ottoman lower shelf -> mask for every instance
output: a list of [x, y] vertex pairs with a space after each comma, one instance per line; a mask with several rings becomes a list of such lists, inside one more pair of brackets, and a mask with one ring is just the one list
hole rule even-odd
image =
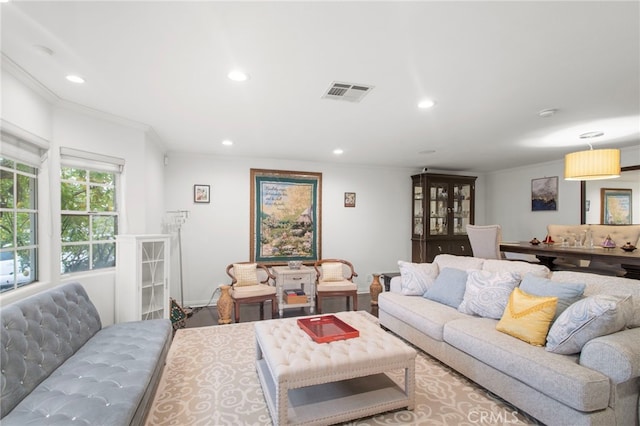
[[[316, 424], [321, 425], [332, 424], [368, 416], [382, 412], [412, 406], [411, 402], [405, 391], [384, 373], [293, 389], [288, 390], [288, 423], [295, 424]], [[268, 406], [273, 418], [277, 418], [276, 396], [276, 387], [265, 360], [257, 360], [257, 369]]]

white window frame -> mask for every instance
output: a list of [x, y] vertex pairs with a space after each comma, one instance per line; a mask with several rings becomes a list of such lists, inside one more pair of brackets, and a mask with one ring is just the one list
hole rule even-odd
[[[10, 250], [2, 250], [13, 253], [13, 258], [17, 259], [18, 252], [24, 250], [34, 250], [35, 254], [30, 271], [30, 281], [19, 284], [18, 279], [14, 279], [13, 288], [3, 291], [6, 293], [27, 285], [33, 284], [39, 281], [40, 272], [39, 268], [40, 262], [40, 234], [39, 230], [40, 210], [38, 193], [42, 182], [39, 176], [42, 164], [46, 160], [49, 147], [48, 141], [21, 128], [3, 119], [0, 119], [0, 155], [18, 164], [22, 164], [35, 168], [34, 174], [18, 170], [16, 166], [12, 169], [1, 167], [6, 171], [13, 173], [14, 187], [14, 192], [13, 196], [15, 202], [17, 188], [17, 175], [27, 176], [34, 179], [34, 208], [25, 209], [17, 207], [16, 203], [10, 208], [0, 209], [17, 217], [18, 213], [33, 214], [34, 220], [31, 224], [31, 232], [33, 236], [31, 244], [24, 246], [17, 246], [17, 221], [14, 219], [13, 244]], [[17, 277], [20, 272], [16, 261], [14, 265], [14, 277]]]
[[[65, 275], [74, 273], [87, 272], [111, 268], [111, 266], [94, 268], [93, 261], [93, 255], [94, 245], [102, 243], [115, 244], [115, 237], [118, 233], [120, 226], [121, 207], [119, 202], [121, 189], [121, 176], [125, 163], [124, 159], [91, 152], [78, 150], [72, 148], [60, 147], [60, 170], [65, 167], [83, 170], [87, 172], [85, 181], [69, 180], [60, 178], [60, 188], [64, 182], [85, 185], [87, 203], [89, 204], [91, 187], [100, 186], [110, 186], [90, 182], [90, 172], [105, 172], [114, 174], [114, 210], [110, 212], [96, 212], [88, 210], [91, 205], [87, 205], [87, 210], [60, 210], [60, 223], [62, 223], [62, 217], [66, 215], [89, 216], [89, 237], [88, 241], [62, 242], [62, 235], [59, 236], [61, 250], [60, 253], [61, 273]], [[88, 268], [80, 271], [64, 272], [62, 268], [62, 256], [65, 247], [73, 246], [88, 245], [89, 249], [88, 256]], [[93, 229], [93, 220], [94, 216], [106, 216], [115, 217], [115, 234], [113, 240], [95, 240]], [[115, 252], [114, 254], [114, 267], [115, 265]]]

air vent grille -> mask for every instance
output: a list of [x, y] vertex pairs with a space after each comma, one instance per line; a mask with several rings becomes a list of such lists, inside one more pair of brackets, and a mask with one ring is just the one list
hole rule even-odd
[[351, 102], [359, 102], [375, 87], [359, 84], [336, 82], [334, 81], [322, 97], [322, 98], [327, 99], [341, 100]]

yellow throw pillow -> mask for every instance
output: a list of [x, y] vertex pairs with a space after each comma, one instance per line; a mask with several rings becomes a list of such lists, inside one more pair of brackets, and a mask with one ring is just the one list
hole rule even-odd
[[502, 317], [498, 323], [496, 329], [533, 345], [540, 346], [544, 346], [546, 342], [546, 337], [555, 314], [558, 300], [558, 297], [535, 296], [524, 292], [516, 287], [511, 294], [509, 300]]
[[322, 274], [321, 281], [342, 281], [345, 279], [343, 275], [343, 267], [342, 263], [336, 262], [326, 262], [321, 265], [322, 270]]
[[233, 272], [237, 282], [233, 285], [238, 286], [245, 286], [254, 285], [258, 284], [258, 279], [257, 274], [256, 263], [249, 264], [233, 264]]

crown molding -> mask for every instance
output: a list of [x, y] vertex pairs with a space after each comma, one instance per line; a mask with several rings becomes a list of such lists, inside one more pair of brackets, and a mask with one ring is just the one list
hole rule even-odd
[[58, 108], [79, 113], [143, 132], [149, 135], [154, 142], [160, 149], [165, 150], [165, 144], [154, 129], [149, 125], [125, 118], [67, 100], [60, 97], [40, 82], [33, 76], [20, 66], [4, 53], [1, 54], [2, 69], [6, 71], [26, 86], [33, 90], [51, 104], [54, 108]]
[[26, 86], [34, 91], [41, 96], [47, 101], [52, 104], [55, 104], [60, 101], [60, 97], [40, 82], [33, 76], [20, 66], [4, 53], [1, 55], [2, 69], [6, 71]]

